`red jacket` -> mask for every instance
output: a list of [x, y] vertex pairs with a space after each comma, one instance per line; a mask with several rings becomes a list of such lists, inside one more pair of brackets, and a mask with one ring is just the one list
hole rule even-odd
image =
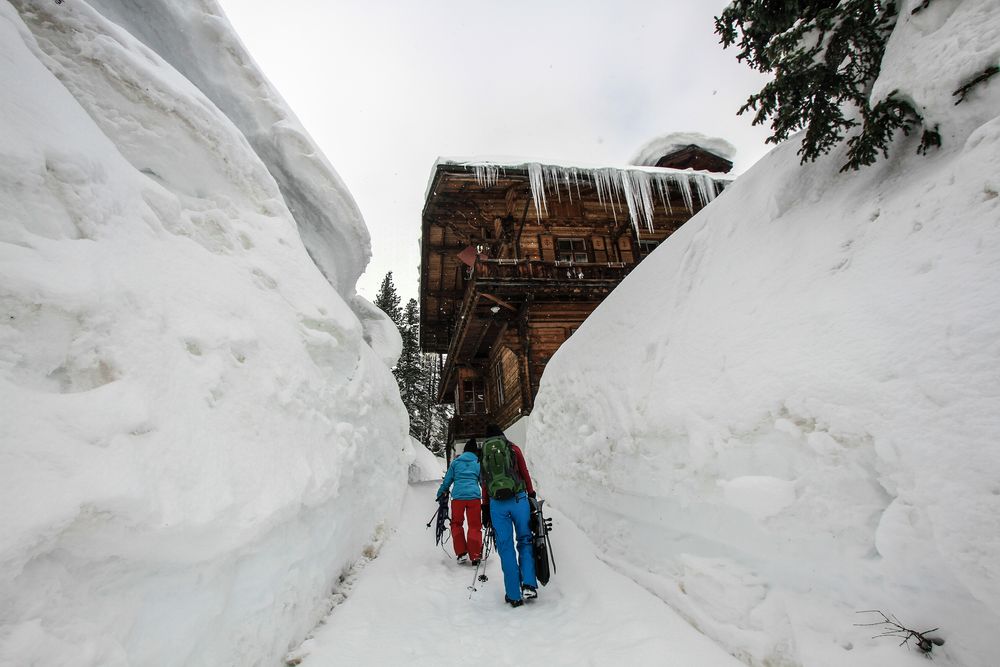
[[[522, 452], [518, 446], [512, 442], [508, 442], [515, 456], [515, 462], [518, 472], [525, 484], [527, 494], [534, 494], [534, 491], [530, 475]], [[482, 495], [483, 503], [489, 503], [490, 499], [486, 489], [485, 480], [482, 483]]]

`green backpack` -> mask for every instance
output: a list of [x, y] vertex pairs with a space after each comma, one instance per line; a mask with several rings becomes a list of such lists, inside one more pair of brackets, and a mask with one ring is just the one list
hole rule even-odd
[[492, 498], [500, 500], [506, 500], [512, 498], [519, 492], [525, 490], [525, 485], [516, 468], [514, 452], [507, 440], [501, 436], [492, 436], [483, 442], [481, 453], [481, 468], [488, 495]]

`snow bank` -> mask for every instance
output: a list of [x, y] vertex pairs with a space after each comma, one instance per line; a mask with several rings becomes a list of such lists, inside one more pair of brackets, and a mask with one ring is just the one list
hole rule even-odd
[[796, 140], [777, 148], [644, 261], [557, 353], [547, 366], [529, 426], [528, 462], [552, 499], [637, 581], [659, 594], [698, 627], [753, 665], [925, 665], [919, 655], [852, 624], [874, 620], [854, 612], [882, 608], [918, 631], [940, 626], [947, 644], [934, 650], [936, 665], [995, 665], [995, 629], [1000, 626], [1000, 131], [1000, 80], [981, 85], [958, 107], [950, 93], [1000, 57], [1000, 6], [990, 1], [941, 2], [913, 17], [913, 3], [904, 3], [875, 95], [900, 87], [940, 130], [944, 146], [927, 157], [915, 155], [919, 137], [897, 137], [890, 159], [857, 173], [839, 174], [845, 151], [799, 167]]
[[410, 464], [408, 477], [410, 483], [416, 483], [428, 481], [442, 481], [446, 467], [443, 459], [437, 457], [421, 443], [411, 437], [410, 444], [413, 455], [413, 460]]
[[675, 132], [653, 139], [645, 144], [630, 161], [631, 164], [639, 166], [655, 166], [658, 160], [668, 154], [693, 144], [729, 161], [734, 159], [737, 149], [728, 141], [722, 138], [712, 137], [696, 132]]
[[355, 284], [370, 259], [370, 236], [355, 201], [331, 165], [279, 94], [261, 73], [233, 30], [216, 0], [162, 0], [152, 3], [138, 3], [125, 0], [89, 0], [89, 4], [144, 43], [190, 81], [236, 125], [275, 179], [296, 222], [302, 239], [310, 255], [345, 300], [354, 295]]
[[[226, 113], [169, 63], [85, 2], [0, 1], [0, 212], [0, 600], [0, 665], [272, 665], [312, 627], [340, 570], [357, 557], [380, 524], [397, 513], [406, 477], [407, 420], [393, 377], [382, 361], [391, 356], [392, 336], [384, 333], [379, 354], [370, 347], [358, 318], [312, 263], [272, 170]], [[218, 16], [211, 33], [230, 54], [236, 41]], [[266, 116], [275, 111], [274, 99], [246, 97], [241, 104]], [[189, 57], [208, 68], [215, 54], [191, 40]], [[367, 250], [344, 246], [342, 256], [356, 262]], [[289, 179], [297, 179], [298, 160], [286, 151]], [[246, 77], [263, 81], [248, 61], [241, 62]], [[164, 25], [163, 42], [181, 39]]]

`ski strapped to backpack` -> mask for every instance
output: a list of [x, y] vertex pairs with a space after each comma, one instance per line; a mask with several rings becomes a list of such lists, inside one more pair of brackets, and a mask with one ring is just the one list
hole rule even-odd
[[544, 516], [543, 511], [544, 500], [538, 500], [534, 498], [529, 499], [531, 510], [529, 523], [532, 533], [532, 543], [536, 578], [541, 585], [546, 585], [550, 578], [550, 570], [549, 566], [551, 561], [551, 572], [556, 572], [556, 566], [552, 553], [549, 535], [552, 525], [552, 520]]
[[506, 438], [502, 436], [492, 436], [483, 441], [481, 455], [481, 469], [487, 493], [489, 497], [501, 500], [507, 500], [514, 497], [518, 493], [525, 490], [526, 486], [517, 469], [516, 458], [512, 448]]

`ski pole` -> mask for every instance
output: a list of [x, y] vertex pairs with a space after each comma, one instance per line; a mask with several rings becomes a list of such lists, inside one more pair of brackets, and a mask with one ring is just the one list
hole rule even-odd
[[[478, 573], [480, 568], [482, 564], [482, 560], [479, 561], [481, 562], [477, 564], [472, 583], [468, 588], [470, 591], [469, 599], [471, 600], [473, 593], [478, 591], [475, 585], [478, 578]], [[485, 577], [485, 573], [483, 576]]]
[[488, 581], [488, 576], [484, 573], [479, 576], [479, 570], [486, 563], [491, 551], [491, 544], [493, 540], [492, 524], [487, 530], [484, 539], [484, 544], [482, 556], [476, 567], [472, 584], [468, 588], [470, 592], [469, 600], [472, 598], [472, 594], [478, 590], [475, 585], [476, 581], [484, 582]]
[[431, 519], [427, 522], [426, 527], [429, 528], [434, 521], [438, 515], [440, 511], [440, 504], [438, 507], [432, 515]]

